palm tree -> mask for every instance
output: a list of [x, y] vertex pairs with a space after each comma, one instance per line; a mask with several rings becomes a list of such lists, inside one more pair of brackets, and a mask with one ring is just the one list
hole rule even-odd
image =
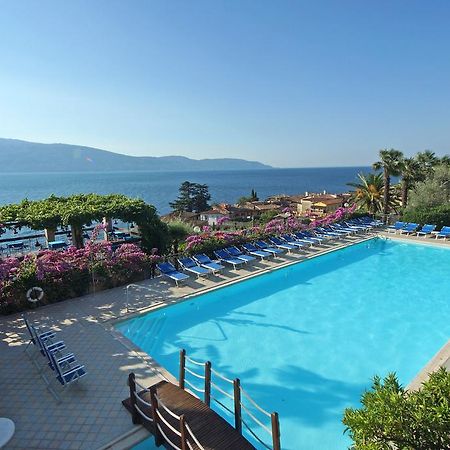
[[408, 197], [408, 193], [411, 187], [418, 181], [423, 180], [423, 172], [421, 163], [416, 159], [418, 158], [405, 158], [401, 161], [401, 165], [400, 172], [402, 178], [401, 183], [401, 203], [403, 207], [407, 206]]
[[447, 166], [450, 166], [450, 155], [446, 155], [441, 158], [440, 159], [439, 164]]
[[356, 183], [346, 183], [350, 186], [354, 187], [356, 189], [352, 194], [352, 200], [361, 208], [367, 210], [370, 214], [374, 215], [382, 211], [383, 201], [382, 203], [384, 187], [382, 174], [375, 174], [371, 173], [367, 175], [359, 174], [358, 175], [360, 182]]
[[185, 239], [192, 231], [192, 229], [189, 225], [184, 222], [180, 220], [181, 221], [173, 221], [168, 223], [168, 228], [171, 245], [173, 253], [177, 255], [178, 251], [179, 243]]
[[383, 183], [384, 187], [383, 192], [384, 192], [383, 205], [383, 219], [385, 223], [387, 220], [387, 216], [389, 212], [390, 194], [390, 176], [399, 176], [400, 174], [401, 162], [403, 158], [403, 152], [393, 149], [383, 149], [379, 151], [380, 160], [373, 164], [373, 169], [378, 171], [379, 170], [383, 170]]
[[428, 174], [433, 170], [435, 166], [439, 164], [440, 162], [439, 158], [435, 155], [435, 153], [429, 150], [425, 150], [425, 151], [417, 153], [416, 158], [425, 173]]

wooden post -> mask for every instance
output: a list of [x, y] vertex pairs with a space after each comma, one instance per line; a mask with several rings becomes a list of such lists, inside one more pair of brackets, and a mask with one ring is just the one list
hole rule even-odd
[[273, 449], [274, 450], [281, 450], [280, 435], [279, 417], [277, 412], [275, 412], [271, 414], [272, 431]]
[[162, 445], [164, 440], [162, 435], [158, 427], [158, 416], [157, 411], [156, 413], [158, 407], [155, 392], [155, 388], [154, 386], [150, 388], [151, 404], [152, 414], [154, 427], [155, 445], [158, 447]]
[[181, 437], [180, 435], [181, 445], [181, 450], [190, 450], [188, 449], [185, 423], [185, 419], [184, 415], [181, 415], [180, 418], [180, 431]]
[[238, 434], [242, 434], [242, 426], [241, 403], [240, 379], [236, 378], [233, 382], [234, 392], [234, 405], [235, 425], [235, 429], [240, 433]]
[[182, 389], [186, 388], [185, 387], [185, 365], [186, 355], [186, 351], [187, 350], [184, 349], [180, 350], [179, 377], [179, 387]]
[[204, 397], [204, 401], [207, 406], [210, 406], [211, 394], [211, 363], [212, 362], [208, 361], [205, 364], [205, 376]]
[[79, 249], [84, 247], [83, 233], [82, 226], [80, 225], [75, 224], [71, 224], [72, 240], [74, 246]]
[[141, 423], [141, 417], [138, 412], [136, 408], [136, 402], [137, 404], [136, 395], [136, 388], [135, 375], [134, 373], [130, 373], [128, 378], [128, 382], [130, 393], [130, 399], [132, 415], [132, 422], [133, 424], [137, 424]]

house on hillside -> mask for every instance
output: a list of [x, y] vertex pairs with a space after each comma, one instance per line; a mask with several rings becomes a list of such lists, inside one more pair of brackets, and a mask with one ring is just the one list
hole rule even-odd
[[335, 212], [336, 210], [344, 205], [345, 201], [344, 197], [339, 195], [333, 194], [324, 194], [320, 195], [313, 195], [305, 197], [300, 201], [297, 206], [297, 210], [298, 214], [303, 216], [308, 215], [322, 216], [328, 214]]
[[226, 217], [231, 221], [240, 221], [251, 220], [254, 216], [254, 212], [253, 208], [243, 206], [233, 205], [222, 203], [214, 206], [209, 210], [200, 213], [200, 219], [207, 222], [209, 226], [217, 225], [219, 219]]
[[255, 218], [259, 217], [263, 213], [269, 211], [273, 211], [277, 213], [281, 211], [282, 207], [274, 203], [270, 203], [262, 201], [255, 201], [253, 202], [247, 202], [241, 205], [236, 205], [239, 209], [243, 209], [247, 211], [250, 216]]

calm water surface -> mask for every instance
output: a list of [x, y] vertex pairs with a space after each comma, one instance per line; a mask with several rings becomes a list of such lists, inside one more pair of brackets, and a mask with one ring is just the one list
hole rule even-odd
[[341, 192], [349, 190], [346, 183], [354, 181], [358, 172], [367, 172], [371, 169], [364, 167], [346, 168], [277, 169], [242, 171], [177, 172], [123, 172], [101, 173], [57, 173], [35, 174], [0, 174], [0, 204], [18, 202], [24, 198], [35, 199], [44, 198], [52, 194], [65, 195], [94, 192], [102, 194], [120, 193], [133, 197], [139, 197], [156, 206], [161, 215], [171, 211], [168, 203], [177, 197], [179, 186], [184, 180], [208, 184], [214, 202], [234, 202], [243, 195], [248, 195], [253, 188], [262, 199], [275, 194], [298, 194], [306, 192]]
[[351, 442], [343, 433], [342, 415], [345, 407], [358, 405], [361, 393], [370, 386], [374, 374], [384, 375], [395, 370], [403, 384], [409, 383], [446, 341], [450, 334], [449, 276], [450, 249], [380, 240], [361, 244], [307, 261], [210, 293], [171, 307], [119, 324], [118, 329], [176, 376], [178, 372], [178, 350], [184, 347], [192, 358], [202, 361], [210, 360], [215, 368], [229, 378], [240, 377], [243, 386], [263, 407], [280, 412], [282, 448], [286, 450], [345, 450]]

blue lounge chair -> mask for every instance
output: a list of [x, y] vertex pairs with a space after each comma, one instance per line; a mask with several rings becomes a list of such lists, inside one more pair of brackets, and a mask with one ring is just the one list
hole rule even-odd
[[422, 236], [423, 234], [424, 239], [427, 235], [431, 235], [434, 230], [436, 229], [436, 225], [430, 224], [425, 224], [420, 230], [416, 232], [417, 237], [418, 236]]
[[342, 231], [347, 233], [348, 234], [354, 234], [362, 230], [360, 228], [352, 227], [340, 223], [336, 223], [332, 225], [331, 228], [337, 231]]
[[406, 226], [400, 229], [400, 234], [406, 234], [408, 235], [416, 232], [416, 231], [419, 226], [419, 224], [415, 223], [408, 223]]
[[268, 251], [260, 250], [252, 244], [250, 243], [246, 243], [242, 245], [242, 248], [249, 254], [256, 257], [260, 257], [262, 261], [263, 260], [273, 255], [269, 252]]
[[[78, 364], [75, 358], [73, 356], [70, 360], [69, 358], [58, 359], [53, 352], [49, 351], [47, 353], [51, 366], [56, 374], [56, 380], [65, 388], [74, 382], [87, 375], [87, 371], [85, 370], [85, 366]], [[49, 389], [55, 397], [55, 398], [59, 400], [59, 397], [52, 387], [50, 382], [48, 385]]]
[[190, 278], [189, 276], [176, 270], [176, 268], [170, 263], [168, 262], [158, 263], [157, 266], [158, 270], [160, 271], [162, 275], [167, 277], [171, 279], [175, 282], [177, 286], [180, 281], [182, 281], [186, 280]]
[[31, 357], [33, 362], [39, 370], [39, 365], [35, 361], [35, 357], [29, 354], [30, 345], [33, 344], [34, 348], [38, 349], [42, 356], [46, 356], [46, 351], [44, 346], [46, 346], [55, 352], [59, 352], [65, 348], [65, 345], [63, 341], [59, 341], [55, 342], [52, 340], [56, 337], [56, 333], [52, 331], [40, 332], [40, 330], [28, 322], [25, 316], [22, 317], [25, 323], [30, 336], [30, 340], [25, 348], [25, 352]]
[[206, 275], [207, 275], [211, 272], [207, 268], [199, 266], [197, 264], [192, 258], [188, 257], [183, 257], [185, 258], [179, 258], [178, 260], [180, 264], [183, 269], [194, 274], [198, 277]]
[[280, 236], [281, 240], [282, 240], [291, 245], [293, 245], [299, 250], [307, 246], [307, 245], [310, 246], [310, 243], [305, 243], [300, 241], [296, 238], [293, 237], [288, 234], [283, 234], [285, 235]]
[[269, 245], [265, 242], [261, 240], [259, 240], [254, 243], [256, 247], [264, 251], [271, 253], [274, 257], [276, 256], [284, 253], [283, 250], [280, 249]]
[[285, 250], [289, 253], [293, 250], [295, 250], [297, 247], [284, 241], [274, 236], [270, 237], [269, 236], [269, 241], [278, 248]]
[[328, 228], [320, 227], [318, 227], [317, 230], [320, 234], [327, 236], [334, 239], [339, 239], [342, 237], [343, 233], [339, 233]]
[[407, 224], [406, 222], [398, 221], [393, 224], [395, 225], [388, 226], [387, 229], [388, 232], [392, 232], [395, 233], [405, 227]]
[[226, 268], [225, 267], [225, 266], [213, 261], [205, 254], [198, 254], [193, 256], [193, 258], [200, 266], [210, 270], [214, 273], [218, 272]]
[[358, 232], [361, 231], [366, 232], [370, 231], [373, 227], [373, 226], [368, 224], [364, 224], [361, 222], [351, 221], [348, 221], [344, 222], [344, 224], [345, 226]]
[[233, 246], [232, 247], [228, 247], [224, 250], [227, 252], [233, 257], [239, 259], [240, 259], [247, 263], [255, 260], [256, 258], [253, 256], [244, 254], [244, 253], [240, 251], [237, 247]]
[[436, 235], [436, 239], [442, 238], [447, 239], [445, 238], [450, 238], [450, 226], [444, 226]]
[[38, 340], [39, 338], [43, 341], [51, 341], [55, 337], [55, 333], [52, 331], [41, 332], [30, 324], [27, 318], [23, 314], [22, 318], [24, 321], [27, 329], [30, 336], [30, 339], [25, 349], [25, 353], [29, 354], [30, 345], [33, 345], [34, 348], [38, 348], [40, 351], [40, 348]]
[[350, 230], [345, 230], [336, 226], [336, 224], [334, 224], [324, 228], [330, 232], [332, 232], [340, 234], [342, 236], [346, 236], [346, 237], [354, 233], [354, 231]]
[[302, 242], [306, 242], [310, 243], [311, 246], [321, 244], [323, 241], [323, 239], [315, 237], [310, 236], [301, 232], [294, 232], [293, 234], [298, 240]]
[[364, 216], [364, 217], [353, 219], [353, 220], [362, 224], [369, 225], [373, 227], [379, 227], [384, 226], [384, 225], [383, 221], [375, 218], [372, 218], [368, 216]]
[[233, 265], [233, 269], [236, 270], [237, 266], [239, 266], [246, 263], [241, 259], [238, 259], [231, 256], [229, 253], [222, 249], [223, 250], [220, 250], [214, 251], [215, 256], [221, 261], [228, 264]]
[[317, 241], [312, 240], [302, 236], [300, 235], [302, 234], [298, 233], [293, 232], [290, 236], [293, 240], [301, 243], [305, 245], [306, 246], [312, 247], [313, 245], [317, 243]]
[[301, 232], [297, 232], [296, 234], [301, 236], [306, 239], [310, 239], [319, 244], [323, 244], [325, 242], [330, 240], [331, 239], [327, 236], [321, 236], [320, 234], [304, 230], [306, 231]]
[[308, 236], [309, 236], [321, 239], [325, 242], [331, 241], [335, 239], [336, 239], [336, 237], [322, 232], [316, 228], [316, 229], [308, 231], [306, 231], [302, 232]]
[[[38, 338], [40, 341], [40, 345], [44, 354], [47, 359], [48, 366], [54, 371], [56, 370], [56, 366], [55, 366], [51, 357], [50, 358], [50, 353], [54, 354], [54, 359], [59, 363], [61, 367], [66, 367], [70, 364], [76, 361], [75, 354], [71, 353], [62, 354], [62, 350], [66, 348], [65, 344], [58, 348], [51, 344], [46, 343]], [[45, 375], [44, 377], [45, 381], [46, 379]]]

